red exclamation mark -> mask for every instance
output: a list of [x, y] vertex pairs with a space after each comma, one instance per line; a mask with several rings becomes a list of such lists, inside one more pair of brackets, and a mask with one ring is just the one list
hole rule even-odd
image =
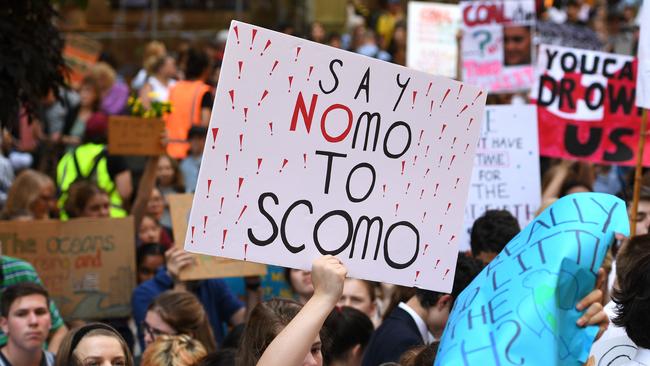
[[287, 159], [283, 159], [283, 161], [281, 167], [279, 171], [279, 173], [282, 173], [283, 169], [284, 169], [288, 162], [288, 160]]
[[263, 56], [264, 53], [268, 48], [271, 44], [272, 43], [270, 39], [268, 40], [267, 41], [263, 50], [260, 54], [260, 56]]
[[227, 234], [228, 229], [223, 229], [222, 244], [221, 249], [223, 250], [225, 247], [225, 242]]
[[452, 155], [448, 168], [449, 171], [455, 159], [456, 155]]
[[424, 222], [427, 214], [426, 210], [423, 214], [422, 220], [421, 220], [423, 224]]
[[452, 243], [451, 242], [455, 239], [455, 235], [452, 235], [448, 243], [448, 245]]
[[470, 118], [468, 125], [466, 129], [468, 132], [473, 121], [473, 118]]
[[399, 207], [399, 203], [396, 203], [395, 206], [395, 216], [397, 216], [397, 214]]
[[227, 153], [225, 156], [225, 171], [229, 170], [228, 169], [229, 160], [229, 156]]
[[222, 212], [224, 201], [225, 197], [223, 195], [220, 199], [220, 205], [219, 214], [223, 213]]
[[247, 208], [247, 204], [246, 206], [245, 204], [240, 212], [239, 216], [235, 223], [237, 225], [238, 223], [241, 219], [243, 215]]
[[408, 195], [408, 192], [411, 185], [410, 181], [408, 184], [407, 182], [407, 186], [406, 189], [405, 194]]
[[432, 86], [432, 82], [431, 81], [428, 85], [427, 91], [425, 95], [425, 97], [428, 97], [430, 90]]
[[425, 158], [429, 157], [428, 156], [428, 154], [430, 146], [428, 145], [427, 145], [425, 153]]
[[457, 177], [456, 182], [454, 186], [454, 189], [456, 189], [458, 184], [460, 180], [460, 178], [458, 178]]
[[454, 145], [457, 140], [457, 137], [454, 137], [452, 142], [451, 149], [453, 149]]
[[402, 168], [401, 169], [401, 175], [404, 175], [405, 164], [406, 162], [404, 159], [401, 163]]
[[263, 160], [262, 158], [258, 158], [257, 161], [257, 169], [256, 174], [259, 174], [259, 171]]
[[212, 149], [215, 149], [216, 139], [218, 134], [219, 128], [212, 128], [213, 142]]
[[447, 126], [448, 125], [444, 124], [442, 126], [441, 133], [439, 137], [439, 140], [441, 140], [445, 130]]
[[270, 122], [269, 123], [270, 133], [272, 137], [273, 135], [273, 124], [274, 123]]
[[310, 77], [312, 73], [314, 67], [312, 66], [310, 66], [309, 69], [308, 74], [307, 81], [310, 81]]
[[439, 226], [438, 235], [440, 235], [442, 230], [443, 226], [441, 223]]
[[234, 99], [235, 95], [233, 94], [235, 93], [234, 90], [230, 90], [229, 93], [231, 99], [232, 109], [233, 110], [235, 110]]
[[301, 47], [297, 47], [296, 51], [296, 55], [294, 61], [297, 62], [299, 54], [301, 50]]
[[421, 132], [420, 132], [418, 141], [417, 146], [420, 146], [424, 131], [425, 130], [421, 130]]
[[448, 88], [445, 93], [442, 99], [440, 106], [441, 109], [445, 101], [451, 90]]
[[434, 100], [431, 100], [430, 103], [430, 108], [429, 115], [431, 118], [432, 114], [432, 110], [434, 105]]
[[438, 196], [437, 195], [438, 190], [439, 186], [439, 183], [436, 183], [434, 193], [434, 197]]
[[247, 122], [247, 119], [248, 107], [244, 107], [243, 109], [244, 117], [244, 122]]
[[466, 110], [468, 109], [468, 105], [464, 105], [464, 106], [461, 111], [457, 114], [457, 117], [461, 116], [459, 115], [461, 114]]
[[437, 259], [436, 262], [435, 267], [434, 265], [434, 269], [437, 269], [438, 264], [439, 266], [440, 260], [441, 259]]
[[208, 179], [207, 182], [207, 191], [206, 198], [209, 198], [210, 188], [211, 187], [212, 179]]
[[383, 192], [383, 196], [381, 197], [385, 197], [386, 191], [386, 184], [383, 184], [383, 188], [382, 186]]
[[457, 100], [459, 100], [463, 87], [463, 84], [461, 84], [459, 88], [458, 94], [457, 96]]
[[450, 271], [450, 269], [446, 269], [445, 274], [443, 276], [443, 281], [447, 275]]
[[242, 151], [243, 147], [243, 134], [240, 134], [239, 137], [239, 144], [240, 146], [239, 151]]
[[412, 109], [414, 109], [414, 107], [416, 99], [417, 91], [413, 91], [412, 96]]
[[269, 91], [265, 90], [264, 91], [259, 102], [258, 101], [258, 106], [261, 106], [261, 104], [264, 99], [268, 94], [268, 92]]
[[451, 203], [448, 203], [447, 208], [445, 212], [445, 214], [446, 216], [449, 211], [452, 205]]
[[307, 165], [307, 154], [305, 153], [303, 153], [304, 169], [306, 169]]
[[207, 233], [206, 232], [206, 228], [208, 217], [209, 216], [204, 216], [203, 219], [203, 234]]
[[289, 92], [290, 94], [292, 85], [293, 77], [294, 76], [288, 76], [289, 86], [288, 92]]
[[417, 165], [416, 164], [417, 159], [417, 155], [415, 155], [414, 158], [412, 165], [413, 166]]
[[195, 226], [193, 226], [195, 225], [191, 226], [191, 243], [194, 243], [194, 239], [193, 241], [195, 230]]
[[239, 177], [238, 180], [238, 184], [237, 195], [235, 196], [239, 197], [240, 195], [240, 191], [244, 181], [244, 179], [243, 177]]
[[443, 158], [442, 154], [439, 159], [438, 168], [442, 167], [441, 166], [441, 163], [443, 159]]
[[249, 49], [250, 50], [254, 49], [253, 48], [254, 41], [257, 33], [257, 29], [252, 29], [252, 34], [251, 43]]
[[240, 43], [239, 39], [238, 26], [234, 26], [233, 29], [234, 30], [237, 42], [238, 45]]
[[429, 246], [429, 244], [425, 244], [425, 245], [422, 255], [425, 256], [426, 254], [426, 252]]
[[238, 66], [239, 70], [238, 75], [238, 79], [241, 79], [241, 75], [243, 66], [243, 61], [238, 61]]
[[420, 195], [419, 199], [421, 200], [423, 197], [423, 195], [425, 191], [426, 190], [422, 189]]
[[470, 145], [471, 144], [466, 144], [465, 151], [464, 149], [464, 154], [466, 154], [466, 152], [467, 152]]
[[247, 259], [247, 252], [248, 244], [244, 244], [244, 261], [248, 260]]
[[419, 269], [417, 272], [416, 270], [416, 273], [414, 282], [417, 282], [417, 280], [420, 274], [420, 273]]
[[426, 177], [430, 171], [430, 168], [427, 168], [427, 169], [424, 176], [423, 177], [423, 178], [427, 178]]
[[471, 104], [472, 105], [474, 105], [475, 101], [483, 94], [483, 91], [480, 91], [474, 99]]
[[271, 70], [269, 73], [269, 76], [273, 75], [272, 74], [279, 62], [278, 60], [275, 60]]

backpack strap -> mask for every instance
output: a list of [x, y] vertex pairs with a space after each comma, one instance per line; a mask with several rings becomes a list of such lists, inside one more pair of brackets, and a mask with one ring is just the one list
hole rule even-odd
[[91, 169], [87, 175], [84, 175], [81, 171], [79, 163], [77, 157], [77, 148], [76, 146], [72, 153], [73, 160], [75, 169], [76, 169], [77, 175], [79, 177], [82, 179], [87, 179], [91, 177], [95, 174], [101, 159], [107, 156], [106, 146], [94, 157], [93, 162]]

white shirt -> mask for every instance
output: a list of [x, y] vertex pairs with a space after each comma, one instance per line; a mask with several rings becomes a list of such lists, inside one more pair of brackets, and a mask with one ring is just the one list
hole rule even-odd
[[[637, 351], [637, 347], [627, 335], [624, 328], [617, 326], [610, 322], [609, 326], [599, 339], [593, 343], [590, 352], [590, 356], [593, 356], [596, 365], [620, 366], [629, 365]], [[605, 312], [611, 321], [615, 316], [616, 304], [611, 300], [604, 308]], [[630, 365], [637, 365], [633, 363]]]
[[414, 320], [423, 340], [425, 344], [429, 344], [435, 341], [435, 337], [430, 333], [426, 324], [424, 320], [409, 306], [405, 302], [400, 302], [397, 306], [407, 312]]
[[155, 76], [150, 76], [147, 81], [147, 82], [151, 87], [154, 94], [153, 100], [161, 102], [165, 102], [169, 100], [169, 90], [177, 81], [170, 79], [167, 86], [161, 83]]
[[624, 366], [650, 366], [650, 349], [639, 348], [636, 353], [633, 360], [629, 361], [629, 362], [624, 364]]

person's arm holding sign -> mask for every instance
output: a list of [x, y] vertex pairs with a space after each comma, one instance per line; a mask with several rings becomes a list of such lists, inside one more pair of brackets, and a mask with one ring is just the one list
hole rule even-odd
[[257, 364], [259, 366], [302, 365], [306, 355], [310, 354], [313, 342], [319, 334], [325, 320], [339, 300], [343, 290], [343, 286], [347, 271], [344, 265], [337, 258], [327, 255], [314, 261], [312, 269], [312, 279], [314, 286], [314, 294], [295, 317], [268, 346]]

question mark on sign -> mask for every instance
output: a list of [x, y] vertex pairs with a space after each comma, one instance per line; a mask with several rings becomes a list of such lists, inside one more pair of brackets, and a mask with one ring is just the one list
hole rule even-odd
[[480, 30], [473, 33], [473, 38], [475, 39], [480, 38], [478, 39], [482, 38], [482, 40], [479, 40], [479, 46], [481, 53], [481, 55], [484, 55], [485, 48], [488, 43], [492, 40], [492, 33], [486, 30]]

